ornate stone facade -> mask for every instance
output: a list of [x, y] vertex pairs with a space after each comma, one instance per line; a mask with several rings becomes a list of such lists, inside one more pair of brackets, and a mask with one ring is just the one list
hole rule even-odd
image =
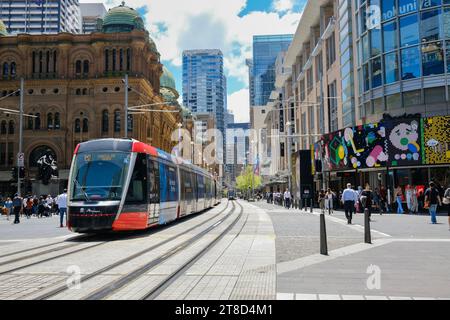
[[[160, 80], [163, 70], [159, 54], [147, 31], [135, 28], [124, 32], [99, 32], [86, 35], [79, 35], [64, 33], [56, 35], [34, 35], [0, 36], [0, 108], [19, 110], [19, 96], [20, 78], [25, 78], [24, 112], [38, 117], [34, 118], [24, 117], [23, 146], [27, 180], [33, 180], [37, 173], [36, 159], [43, 153], [51, 153], [57, 160], [61, 180], [67, 178], [74, 149], [79, 142], [93, 139], [114, 137], [121, 138], [125, 136], [124, 128], [125, 114], [124, 106], [125, 96], [124, 75], [129, 74], [129, 107], [157, 103], [164, 103], [164, 97], [160, 91]], [[170, 152], [175, 143], [171, 141], [171, 134], [181, 120], [181, 114], [175, 113], [152, 112], [130, 116], [128, 136], [147, 143], [166, 151]], [[0, 172], [0, 180], [5, 182], [11, 180], [11, 168], [16, 165], [16, 157], [19, 147], [18, 115], [2, 113], [0, 117]], [[151, 108], [156, 109], [175, 108], [163, 105], [159, 105]], [[5, 192], [6, 185], [0, 192]]]

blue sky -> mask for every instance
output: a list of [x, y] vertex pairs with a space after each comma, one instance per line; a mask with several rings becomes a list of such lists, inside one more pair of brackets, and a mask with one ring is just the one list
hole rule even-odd
[[[276, 34], [295, 33], [306, 0], [126, 0], [126, 5], [137, 9], [143, 17], [146, 25], [159, 50], [163, 64], [171, 70], [175, 77], [178, 91], [182, 93], [182, 78], [181, 59], [183, 50], [194, 49], [221, 49], [224, 55], [225, 70], [228, 86], [228, 109], [232, 111], [239, 122], [248, 121], [249, 116], [248, 95], [248, 70], [245, 64], [245, 58], [252, 58], [252, 37], [256, 34]], [[104, 2], [109, 8], [120, 4], [123, 0], [108, 0]], [[97, 0], [79, 0], [83, 2], [94, 2]]]

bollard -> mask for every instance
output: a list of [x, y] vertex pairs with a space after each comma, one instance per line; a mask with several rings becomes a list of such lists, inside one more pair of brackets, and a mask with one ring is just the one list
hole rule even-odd
[[320, 254], [323, 255], [328, 255], [327, 240], [326, 230], [325, 215], [322, 213], [320, 216]]
[[370, 244], [371, 244], [371, 234], [370, 223], [369, 210], [367, 207], [364, 211], [365, 219], [365, 243]]
[[310, 212], [313, 213], [313, 200], [311, 197], [311, 203], [310, 201], [311, 205]]

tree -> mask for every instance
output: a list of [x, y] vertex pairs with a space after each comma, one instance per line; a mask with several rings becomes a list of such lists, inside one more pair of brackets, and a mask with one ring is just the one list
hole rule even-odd
[[[253, 167], [251, 166], [247, 166], [243, 174], [237, 177], [237, 189], [241, 191], [242, 192], [247, 192], [247, 191], [252, 189], [253, 188], [255, 190], [262, 185], [262, 180], [260, 176], [254, 174], [253, 171]], [[252, 184], [252, 180], [253, 178], [253, 182]]]

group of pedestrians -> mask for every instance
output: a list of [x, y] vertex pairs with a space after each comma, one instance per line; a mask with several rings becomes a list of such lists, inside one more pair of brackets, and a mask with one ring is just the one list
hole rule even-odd
[[64, 217], [67, 211], [67, 189], [63, 193], [54, 198], [50, 195], [37, 197], [38, 196], [29, 196], [22, 198], [16, 193], [12, 199], [9, 196], [6, 200], [0, 199], [0, 206], [8, 221], [10, 220], [10, 216], [14, 214], [14, 224], [19, 224], [21, 216], [25, 216], [28, 220], [33, 216], [39, 218], [46, 217], [50, 217], [54, 214], [60, 214], [60, 228], [64, 227], [63, 222]]
[[288, 188], [287, 188], [285, 192], [283, 193], [279, 191], [275, 192], [267, 192], [265, 196], [267, 203], [275, 204], [278, 205], [283, 206], [288, 209], [292, 208], [292, 195]]
[[320, 191], [318, 197], [319, 208], [321, 209], [322, 213], [323, 213], [328, 210], [329, 214], [332, 214], [334, 210], [334, 201], [336, 197], [336, 194], [329, 188], [326, 192], [323, 190]]

